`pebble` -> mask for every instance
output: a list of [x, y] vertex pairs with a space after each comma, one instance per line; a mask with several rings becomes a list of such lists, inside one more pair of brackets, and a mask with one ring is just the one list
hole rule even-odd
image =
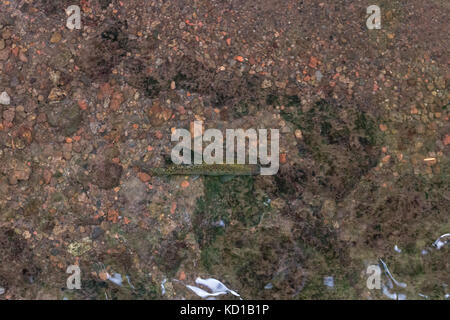
[[52, 36], [50, 40], [51, 43], [58, 43], [60, 41], [62, 37], [60, 33], [56, 32], [52, 35]]
[[15, 110], [11, 108], [12, 109], [8, 109], [3, 112], [3, 119], [8, 122], [12, 122], [14, 120], [15, 114]]
[[12, 171], [8, 177], [9, 182], [12, 186], [18, 183], [18, 181], [25, 181], [29, 179], [31, 172], [31, 168], [29, 167], [25, 164], [20, 164], [17, 168]]
[[324, 285], [328, 287], [333, 288], [334, 286], [334, 278], [331, 276], [327, 276], [323, 278], [324, 282]]
[[0, 61], [4, 61], [8, 59], [10, 52], [10, 50], [8, 49], [3, 49], [5, 50], [0, 50]]
[[49, 94], [48, 99], [51, 101], [61, 101], [67, 94], [67, 93], [59, 88], [55, 87], [56, 88], [52, 88]]
[[92, 232], [91, 237], [93, 240], [97, 239], [104, 234], [104, 230], [99, 227], [94, 227], [93, 231]]
[[119, 185], [123, 169], [119, 164], [114, 163], [107, 161], [103, 161], [105, 162], [100, 162], [95, 165], [91, 174], [92, 179], [92, 183], [96, 185], [102, 189], [111, 189]]
[[299, 129], [295, 130], [295, 133], [294, 133], [297, 139], [300, 139], [298, 140], [302, 139], [303, 135], [302, 137], [302, 131]]
[[10, 103], [10, 97], [6, 91], [3, 91], [0, 95], [0, 104], [5, 105], [9, 105]]
[[318, 70], [315, 72], [315, 76], [317, 80], [318, 81], [320, 82], [323, 77], [322, 73]]
[[12, 34], [11, 30], [7, 29], [8, 30], [3, 31], [2, 36], [3, 39], [10, 39]]
[[286, 126], [284, 126], [281, 128], [281, 132], [284, 133], [290, 133], [291, 131], [290, 127]]
[[270, 88], [272, 86], [272, 82], [270, 80], [266, 79], [262, 82], [261, 87], [263, 89]]

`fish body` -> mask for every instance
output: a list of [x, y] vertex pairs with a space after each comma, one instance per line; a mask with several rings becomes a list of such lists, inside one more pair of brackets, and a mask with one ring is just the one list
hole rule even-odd
[[256, 175], [260, 174], [260, 165], [232, 164], [216, 164], [184, 165], [173, 165], [166, 167], [150, 167], [140, 164], [142, 165], [138, 165], [141, 169], [143, 171], [152, 175], [192, 175], [215, 176], [223, 176], [246, 175]]

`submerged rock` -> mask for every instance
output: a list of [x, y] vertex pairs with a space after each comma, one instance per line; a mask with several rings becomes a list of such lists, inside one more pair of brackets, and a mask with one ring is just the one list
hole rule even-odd
[[10, 97], [6, 91], [3, 91], [0, 95], [0, 104], [5, 105], [9, 105], [10, 103]]
[[49, 123], [52, 127], [56, 127], [62, 130], [62, 133], [66, 136], [70, 136], [74, 134], [78, 129], [82, 120], [82, 116], [79, 107], [75, 105], [59, 105], [55, 106], [50, 106], [46, 114]]
[[98, 162], [93, 168], [92, 175], [92, 183], [103, 189], [111, 189], [118, 186], [120, 184], [120, 180], [122, 173], [123, 169], [121, 165], [108, 161]]

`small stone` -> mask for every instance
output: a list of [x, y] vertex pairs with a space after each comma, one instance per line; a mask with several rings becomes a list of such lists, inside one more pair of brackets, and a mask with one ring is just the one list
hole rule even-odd
[[22, 126], [18, 131], [20, 139], [21, 140], [22, 140], [27, 144], [25, 145], [29, 145], [32, 143], [33, 139], [33, 135], [31, 129], [28, 128], [24, 126]]
[[53, 33], [53, 34], [50, 40], [51, 43], [58, 43], [62, 38], [61, 34], [57, 32]]
[[43, 175], [44, 183], [46, 184], [50, 184], [52, 176], [52, 175], [51, 171], [50, 171], [46, 169], [46, 170], [43, 171]]
[[443, 140], [443, 143], [446, 147], [449, 143], [450, 145], [450, 135], [447, 134]]
[[73, 104], [74, 105], [63, 106], [58, 105], [50, 108], [46, 114], [49, 124], [53, 127], [58, 127], [62, 132], [65, 136], [72, 136], [78, 129], [82, 121], [82, 117], [80, 109], [77, 105]]
[[272, 82], [270, 80], [266, 79], [262, 82], [261, 87], [263, 89], [270, 88], [272, 86]]
[[10, 51], [9, 49], [2, 49], [4, 50], [0, 50], [0, 61], [3, 61], [8, 59]]
[[383, 157], [382, 160], [383, 163], [388, 163], [390, 160], [391, 156], [389, 155], [387, 155]]
[[23, 237], [26, 239], [30, 239], [31, 237], [31, 233], [27, 230], [25, 230], [23, 234]]
[[93, 169], [92, 176], [92, 183], [96, 185], [102, 189], [111, 189], [118, 186], [120, 184], [120, 180], [122, 173], [123, 169], [121, 165], [108, 161], [104, 161], [106, 162], [101, 162], [95, 165]]
[[285, 88], [287, 83], [284, 81], [276, 81], [275, 84], [277, 88], [283, 89]]
[[151, 176], [144, 172], [139, 172], [138, 175], [139, 179], [143, 182], [145, 183], [146, 182], [150, 181], [151, 177]]
[[172, 115], [172, 111], [168, 108], [162, 108], [159, 103], [154, 103], [150, 109], [149, 109], [148, 113], [151, 125], [154, 126], [159, 126], [161, 125], [170, 119]]
[[18, 163], [17, 165], [12, 171], [8, 177], [9, 182], [12, 186], [18, 183], [18, 181], [24, 181], [28, 180], [31, 174], [31, 168], [24, 163]]
[[288, 126], [283, 126], [281, 129], [281, 133], [289, 133], [291, 132], [291, 128]]
[[315, 72], [315, 76], [318, 82], [320, 82], [323, 77], [322, 72], [321, 74], [320, 70], [318, 70]]
[[331, 276], [326, 276], [328, 277], [324, 277], [323, 281], [325, 286], [332, 288], [334, 287], [334, 278]]
[[73, 242], [69, 244], [68, 248], [68, 252], [74, 256], [78, 257], [86, 253], [91, 250], [92, 246], [91, 245], [92, 241], [88, 238], [84, 238], [82, 241], [78, 242]]
[[15, 110], [12, 108], [8, 109], [3, 112], [3, 119], [8, 122], [13, 122], [15, 115]]
[[147, 197], [146, 198], [147, 191], [147, 187], [141, 180], [136, 177], [131, 177], [124, 181], [121, 188], [120, 192], [120, 196], [126, 200], [126, 204], [128, 208], [135, 208], [141, 205], [145, 204]]
[[300, 129], [296, 129], [294, 133], [297, 139], [301, 140], [302, 138], [303, 137], [302, 132]]
[[64, 99], [66, 95], [66, 92], [56, 87], [52, 89], [51, 90], [49, 94], [48, 99], [51, 101], [60, 101]]
[[318, 63], [319, 63], [318, 59], [316, 57], [312, 56], [310, 58], [309, 67], [314, 68], [316, 68]]
[[103, 281], [109, 280], [108, 279], [109, 275], [108, 274], [106, 271], [103, 271], [99, 273], [99, 278]]
[[110, 107], [113, 111], [117, 111], [120, 107], [124, 100], [123, 94], [119, 92], [114, 92], [110, 103]]
[[0, 94], [0, 104], [5, 105], [9, 105], [10, 103], [10, 98], [7, 92], [5, 91]]
[[5, 41], [2, 39], [0, 39], [0, 50], [3, 50], [5, 47]]
[[94, 240], [98, 239], [98, 238], [104, 234], [104, 230], [99, 227], [94, 227], [93, 232], [92, 230], [91, 238]]
[[6, 39], [10, 39], [12, 34], [11, 30], [7, 29], [4, 32], [3, 30], [2, 37], [2, 38], [6, 40]]
[[20, 51], [19, 54], [19, 60], [25, 63], [28, 62], [28, 59], [23, 51]]

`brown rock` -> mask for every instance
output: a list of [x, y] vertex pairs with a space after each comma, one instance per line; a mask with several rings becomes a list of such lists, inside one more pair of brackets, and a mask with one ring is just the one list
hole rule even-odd
[[143, 182], [145, 183], [146, 182], [150, 181], [151, 177], [151, 176], [144, 172], [139, 172], [138, 175], [139, 179]]
[[0, 61], [3, 61], [8, 59], [10, 51], [9, 49], [2, 49], [4, 50], [0, 50]]
[[104, 161], [99, 163], [98, 163], [93, 167], [92, 176], [92, 183], [103, 189], [111, 189], [118, 186], [120, 184], [120, 180], [122, 173], [123, 169], [121, 165], [114, 163], [110, 161]]
[[21, 126], [23, 127], [20, 127], [18, 133], [19, 133], [19, 137], [24, 141], [26, 145], [30, 145], [32, 143], [33, 139], [32, 130], [29, 128], [25, 126]]
[[15, 115], [15, 110], [12, 108], [3, 111], [3, 119], [8, 122], [13, 122]]
[[100, 86], [100, 89], [97, 95], [97, 98], [101, 100], [105, 98], [110, 96], [112, 94], [113, 90], [109, 84], [110, 83], [105, 83]]
[[13, 169], [8, 177], [9, 183], [13, 185], [18, 183], [18, 181], [24, 180], [28, 180], [30, 176], [32, 170], [31, 169], [26, 163], [18, 163], [14, 169]]
[[170, 119], [172, 115], [172, 111], [170, 109], [166, 108], [162, 108], [158, 102], [153, 104], [148, 113], [148, 114], [150, 118], [150, 123], [154, 126], [159, 126]]
[[43, 177], [44, 181], [45, 184], [49, 184], [51, 180], [52, 176], [52, 175], [51, 171], [47, 170], [46, 168], [43, 173]]
[[56, 88], [51, 89], [51, 91], [48, 97], [49, 100], [52, 101], [59, 101], [63, 100], [66, 95], [66, 92], [60, 89], [55, 87]]
[[120, 107], [124, 100], [123, 94], [120, 92], [114, 92], [114, 93], [111, 100], [110, 104], [110, 108], [115, 111], [117, 111]]
[[61, 41], [62, 37], [60, 33], [56, 32], [54, 33], [53, 34], [50, 40], [51, 43], [59, 43], [57, 42]]
[[28, 59], [23, 51], [20, 51], [19, 56], [19, 60], [25, 63], [28, 62]]
[[2, 34], [2, 38], [6, 40], [6, 39], [10, 39], [12, 34], [11, 30], [7, 29], [5, 30], [4, 30]]

